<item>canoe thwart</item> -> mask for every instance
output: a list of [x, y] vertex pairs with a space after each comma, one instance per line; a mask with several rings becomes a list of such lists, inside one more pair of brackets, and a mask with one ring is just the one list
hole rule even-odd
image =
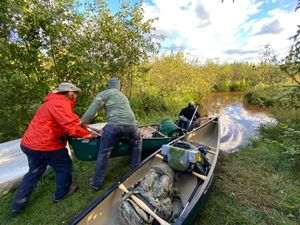
[[[207, 149], [207, 152], [211, 154], [216, 154], [216, 152], [214, 151], [213, 150], [218, 150], [217, 149], [217, 148], [206, 145], [205, 146], [210, 149]], [[191, 141], [189, 142], [193, 144], [193, 142]], [[211, 149], [212, 149], [212, 150], [211, 150]]]
[[204, 181], [206, 180], [207, 176], [202, 175], [196, 172], [192, 171], [192, 174], [197, 177]]
[[[141, 200], [133, 194], [132, 195], [132, 192], [130, 196], [133, 201], [146, 212], [148, 213], [154, 218], [162, 225], [170, 225], [170, 224], [161, 218], [154, 212]], [[121, 182], [118, 187], [123, 191], [127, 193], [129, 192], [125, 185], [124, 186]]]
[[157, 154], [154, 156], [162, 160], [163, 160], [164, 157], [162, 155], [158, 154]]
[[212, 154], [216, 154], [217, 153], [211, 150], [207, 150], [208, 153]]

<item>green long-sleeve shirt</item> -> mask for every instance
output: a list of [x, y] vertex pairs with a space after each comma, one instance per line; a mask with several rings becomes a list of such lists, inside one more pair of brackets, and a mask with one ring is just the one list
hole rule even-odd
[[103, 106], [106, 112], [107, 121], [108, 123], [117, 124], [133, 125], [136, 124], [134, 113], [132, 111], [129, 102], [127, 98], [123, 93], [116, 89], [109, 89], [99, 93], [94, 99], [88, 109], [84, 114], [81, 119], [80, 124], [83, 126], [91, 121], [99, 110], [100, 110]]

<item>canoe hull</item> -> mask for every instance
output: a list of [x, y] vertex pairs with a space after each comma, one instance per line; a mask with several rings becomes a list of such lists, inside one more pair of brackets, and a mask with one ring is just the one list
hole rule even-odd
[[[0, 177], [0, 197], [6, 194], [10, 191], [18, 187], [22, 180], [24, 176], [28, 171], [29, 167], [28, 166], [28, 160], [26, 155], [21, 151], [20, 145], [21, 139], [17, 139], [15, 140], [6, 142], [0, 144], [0, 172], [1, 170]], [[71, 158], [72, 158], [71, 152], [68, 145], [66, 147]], [[47, 171], [50, 171], [50, 167], [47, 167]]]
[[[219, 117], [211, 118], [211, 119], [183, 137], [174, 140], [170, 145], [180, 140], [186, 141], [190, 143], [204, 145], [210, 147], [207, 155], [206, 155], [210, 165], [210, 169], [205, 179], [199, 179], [195, 174], [187, 173], [178, 173], [175, 182], [175, 187], [180, 195], [184, 207], [176, 221], [171, 223], [173, 225], [179, 225], [183, 224], [188, 225], [192, 225], [197, 217], [206, 199], [213, 177], [214, 171], [219, 153], [220, 132], [219, 125]], [[138, 168], [132, 171], [118, 181], [106, 192], [102, 195], [93, 203], [72, 219], [70, 223], [72, 225], [77, 224], [102, 225], [117, 224], [118, 220], [117, 216], [123, 193], [118, 187], [121, 183], [127, 187], [131, 187], [144, 177], [154, 164], [161, 163], [161, 157], [155, 157], [161, 154], [161, 148], [144, 160]]]
[[[73, 149], [74, 154], [76, 158], [82, 161], [96, 161], [98, 153], [101, 143], [100, 138], [92, 140], [85, 139], [69, 138], [69, 142]], [[176, 138], [170, 137], [158, 137], [156, 138], [144, 138], [142, 141], [142, 153], [143, 157], [147, 156], [151, 154], [155, 151], [159, 149], [162, 145], [170, 142]], [[120, 141], [116, 146], [112, 152], [110, 157], [116, 157], [130, 155], [132, 151], [132, 147], [129, 143], [124, 141]]]

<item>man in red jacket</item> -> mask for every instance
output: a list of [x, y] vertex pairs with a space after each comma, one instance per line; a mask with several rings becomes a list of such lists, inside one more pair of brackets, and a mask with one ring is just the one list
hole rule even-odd
[[12, 212], [16, 214], [20, 212], [28, 202], [30, 196], [39, 179], [45, 171], [48, 165], [53, 168], [56, 175], [56, 189], [54, 199], [56, 203], [75, 192], [78, 188], [72, 182], [72, 162], [65, 146], [67, 142], [66, 136], [70, 136], [86, 138], [93, 138], [93, 135], [86, 129], [79, 125], [80, 119], [73, 111], [77, 95], [81, 90], [71, 83], [62, 83], [54, 91], [46, 96], [44, 103], [40, 106], [28, 127], [21, 141], [21, 148], [28, 158], [29, 171], [25, 175], [14, 200], [12, 207]]

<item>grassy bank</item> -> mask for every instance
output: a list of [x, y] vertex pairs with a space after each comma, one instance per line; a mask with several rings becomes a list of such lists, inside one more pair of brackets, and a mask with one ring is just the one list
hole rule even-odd
[[92, 176], [95, 162], [86, 162], [75, 160], [73, 166], [74, 182], [79, 186], [79, 190], [74, 194], [68, 198], [57, 204], [53, 203], [53, 196], [55, 188], [55, 177], [53, 172], [50, 172], [49, 175], [42, 177], [31, 197], [31, 202], [20, 215], [13, 217], [10, 212], [10, 208], [15, 192], [10, 193], [1, 198], [0, 203], [0, 224], [23, 225], [33, 225], [37, 224], [42, 225], [50, 225], [67, 224], [69, 220], [81, 210], [91, 203], [106, 190], [119, 178], [123, 176], [129, 169], [130, 157], [119, 158], [111, 159], [103, 190], [96, 192], [88, 187], [88, 182], [90, 177]]
[[203, 211], [195, 224], [199, 225], [218, 224], [243, 224], [288, 225], [299, 224], [300, 218], [300, 147], [299, 143], [300, 137], [300, 101], [299, 88], [295, 88], [269, 87], [270, 88], [258, 88], [251, 91], [246, 95], [246, 100], [250, 103], [263, 106], [270, 108], [278, 123], [260, 128], [260, 135], [258, 139], [252, 140], [251, 144], [246, 148], [242, 148], [236, 154], [230, 154], [222, 153], [219, 160], [214, 181], [207, 202], [204, 207]]
[[262, 139], [257, 140], [249, 147], [241, 149], [236, 154], [230, 154], [222, 153], [219, 159], [219, 163], [217, 167], [216, 174], [208, 199], [201, 214], [195, 224], [199, 225], [222, 224], [240, 224], [255, 225], [259, 224], [272, 225], [294, 225], [299, 224], [300, 218], [300, 189], [299, 172], [300, 167], [290, 162], [288, 157], [284, 154], [285, 150], [281, 146], [273, 144]]
[[286, 109], [284, 110], [291, 109], [295, 109], [300, 110], [300, 85], [299, 87], [295, 86], [289, 86], [291, 87], [285, 86], [258, 86], [260, 87], [256, 87], [251, 90], [245, 95], [245, 99], [249, 104], [258, 105], [266, 107], [271, 107], [276, 108], [278, 107]]
[[269, 107], [274, 115], [278, 122], [277, 126], [272, 127], [269, 132], [263, 132], [262, 134], [266, 140], [268, 140], [274, 145], [279, 145], [285, 150], [284, 153], [289, 156], [290, 161], [299, 162], [300, 160], [300, 147], [299, 143], [300, 137], [300, 86], [292, 87], [288, 87], [270, 86], [268, 87], [264, 87], [256, 88], [248, 92], [245, 97], [245, 101], [251, 104], [258, 105], [265, 107]]

